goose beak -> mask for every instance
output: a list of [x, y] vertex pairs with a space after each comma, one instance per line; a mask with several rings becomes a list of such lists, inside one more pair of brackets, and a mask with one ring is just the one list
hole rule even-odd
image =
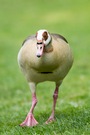
[[43, 42], [37, 42], [37, 51], [36, 55], [39, 59], [43, 54], [44, 46]]

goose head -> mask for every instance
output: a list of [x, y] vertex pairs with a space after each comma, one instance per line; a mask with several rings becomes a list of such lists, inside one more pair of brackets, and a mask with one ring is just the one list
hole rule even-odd
[[38, 31], [37, 31], [36, 35], [37, 45], [36, 43], [37, 49], [36, 55], [39, 59], [43, 54], [44, 52], [44, 48], [48, 45], [49, 45], [51, 41], [51, 37], [48, 31], [46, 30], [40, 30]]

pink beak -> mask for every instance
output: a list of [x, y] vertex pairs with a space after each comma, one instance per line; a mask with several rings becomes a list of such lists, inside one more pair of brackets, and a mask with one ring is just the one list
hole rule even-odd
[[37, 42], [37, 51], [36, 55], [38, 58], [42, 56], [43, 54], [44, 46], [43, 42]]

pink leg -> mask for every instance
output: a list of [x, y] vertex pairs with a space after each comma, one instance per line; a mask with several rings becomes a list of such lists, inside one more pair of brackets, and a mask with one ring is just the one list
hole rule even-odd
[[37, 101], [35, 92], [32, 96], [32, 105], [30, 110], [25, 120], [23, 121], [25, 122], [23, 122], [19, 125], [23, 127], [24, 126], [34, 126], [38, 124], [38, 123], [35, 119], [33, 115], [33, 112], [35, 105], [36, 107]]
[[58, 96], [58, 90], [59, 88], [57, 86], [54, 92], [53, 99], [53, 105], [52, 112], [49, 118], [46, 122], [46, 124], [47, 124], [51, 122], [55, 121], [55, 116], [54, 118], [55, 112], [55, 108]]

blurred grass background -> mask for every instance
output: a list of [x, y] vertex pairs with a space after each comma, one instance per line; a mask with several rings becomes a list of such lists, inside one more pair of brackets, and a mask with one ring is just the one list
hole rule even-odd
[[[63, 0], [55, 0], [51, 1], [45, 0], [25, 0], [27, 1], [21, 0], [16, 1], [10, 0], [0, 0], [0, 134], [3, 135], [29, 135], [27, 134], [34, 135], [66, 135], [90, 135], [90, 101], [89, 103], [90, 95], [90, 35], [90, 14], [89, 16], [90, 8], [90, 0], [77, 0], [73, 1], [69, 0], [61, 1]], [[24, 119], [29, 110], [31, 103], [31, 94], [27, 83], [23, 76], [18, 67], [17, 60], [17, 55], [23, 41], [26, 37], [30, 35], [35, 33], [40, 29], [47, 29], [49, 32], [58, 33], [66, 37], [73, 51], [74, 55], [74, 64], [70, 72], [64, 81], [60, 89], [59, 97], [56, 109], [56, 122], [49, 125], [43, 125], [43, 124], [49, 116], [51, 112], [52, 102], [52, 97], [54, 89], [54, 83], [48, 82], [42, 83], [38, 85], [37, 90], [38, 103], [35, 109], [35, 116], [40, 123], [37, 127], [33, 128], [22, 128], [18, 126]]]

